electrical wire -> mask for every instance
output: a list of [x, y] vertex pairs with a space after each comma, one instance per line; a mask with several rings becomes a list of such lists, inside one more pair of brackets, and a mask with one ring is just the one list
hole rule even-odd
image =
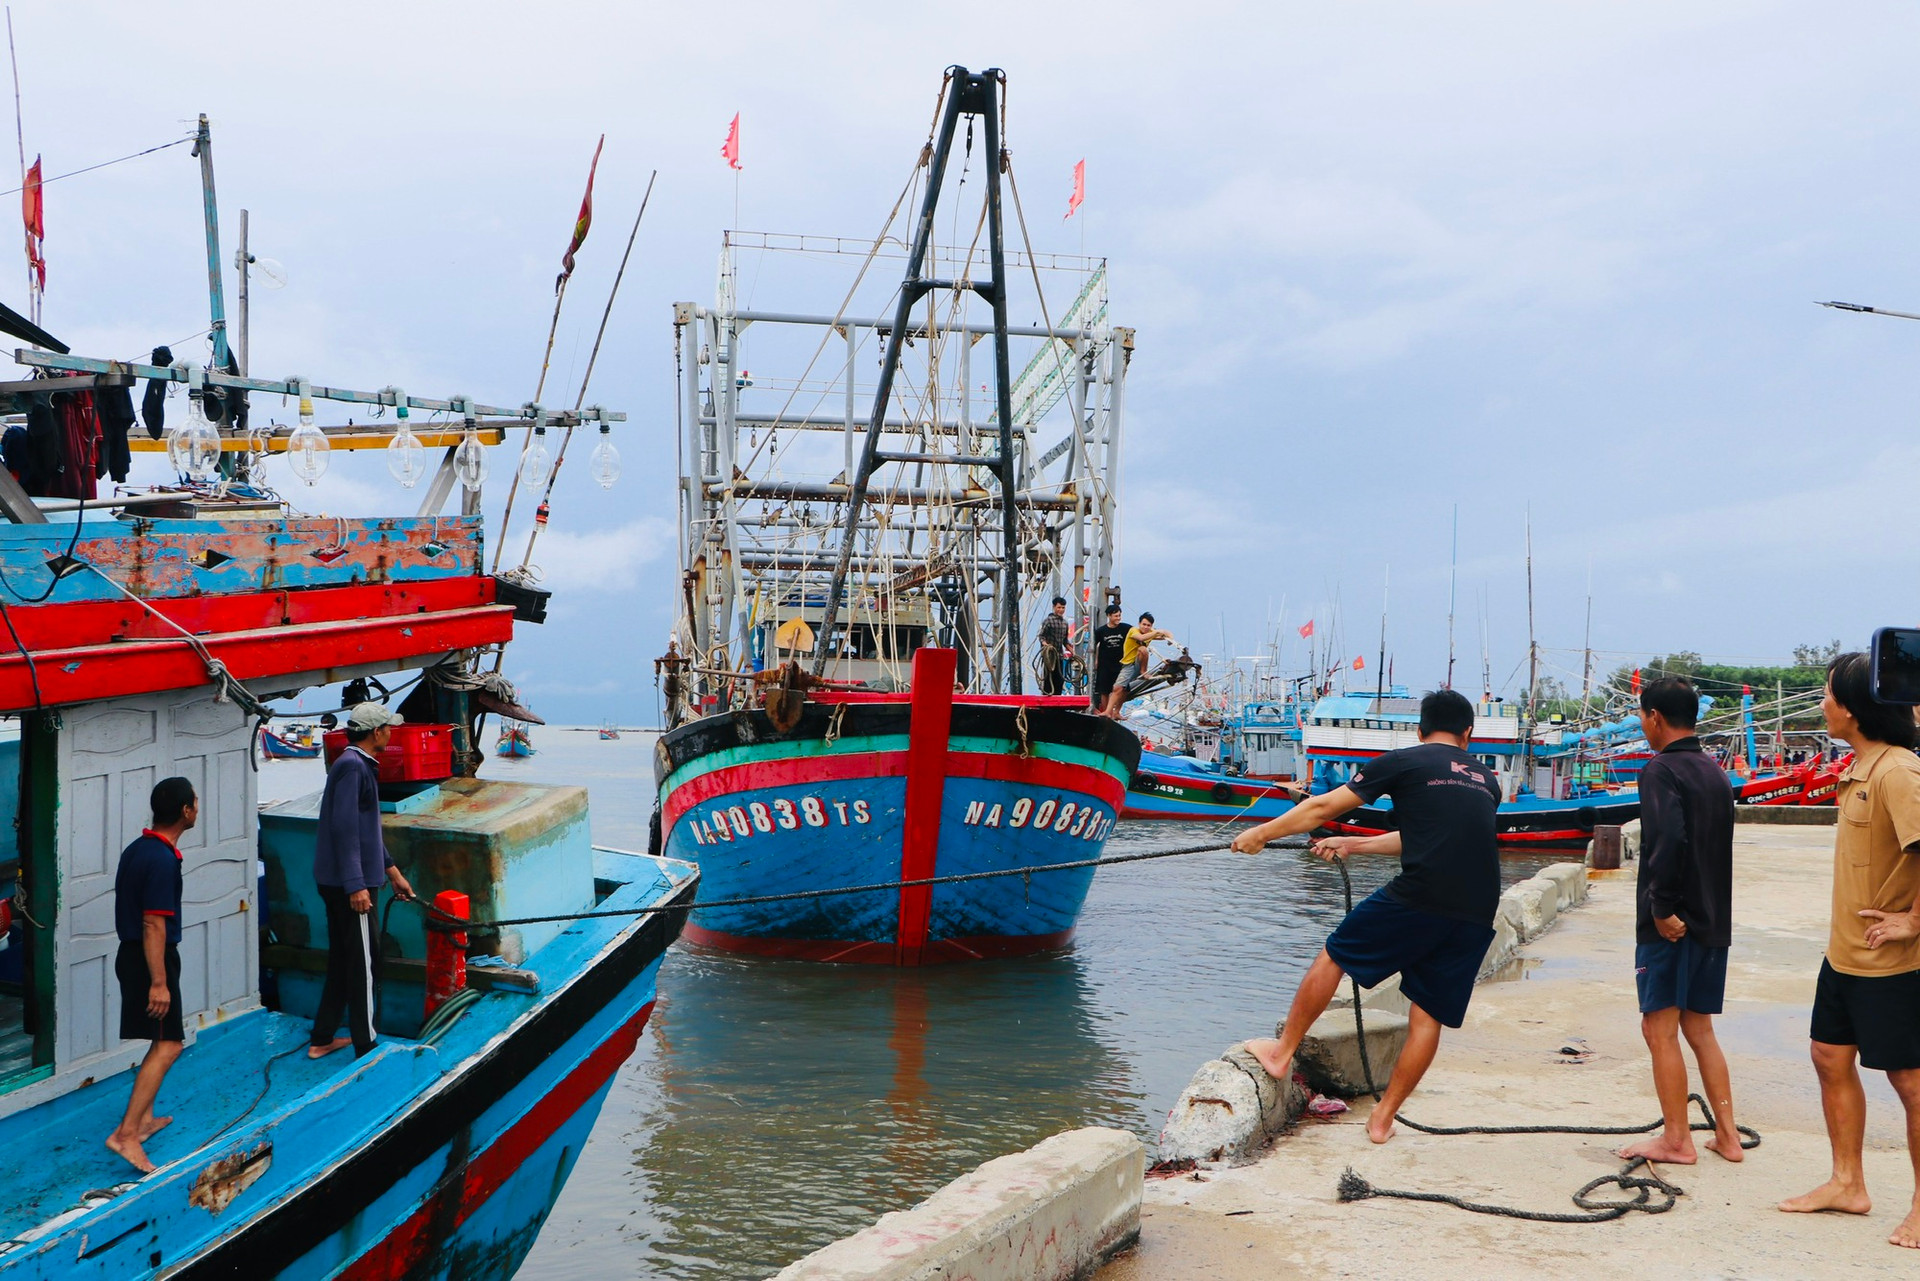
[[[51, 177], [45, 177], [40, 180], [40, 186], [72, 177], [81, 175], [197, 140], [196, 135], [189, 135], [114, 159], [101, 162]], [[0, 191], [0, 195], [15, 194], [25, 190], [23, 185], [4, 191]]]

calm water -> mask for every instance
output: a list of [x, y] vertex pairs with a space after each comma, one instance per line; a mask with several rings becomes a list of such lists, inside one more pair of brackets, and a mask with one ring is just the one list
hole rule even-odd
[[[1343, 911], [1338, 872], [1294, 849], [1253, 857], [1213, 854], [1119, 867], [1096, 878], [1073, 950], [1063, 955], [913, 971], [752, 960], [675, 949], [661, 966], [657, 1012], [635, 1055], [614, 1080], [601, 1118], [521, 1278], [763, 1278], [806, 1252], [914, 1202], [971, 1167], [1077, 1124], [1128, 1128], [1150, 1142], [1196, 1065], [1237, 1039], [1270, 1031], [1299, 976]], [[538, 756], [526, 761], [489, 760], [486, 776], [588, 785], [596, 840], [604, 844], [643, 849], [651, 807], [651, 734], [601, 742], [593, 732], [535, 729]], [[1123, 823], [1108, 844], [1109, 853], [1196, 844], [1215, 834], [1206, 824]], [[262, 796], [292, 795], [317, 787], [319, 770], [310, 763], [272, 763], [262, 768]], [[1391, 860], [1361, 860], [1353, 869], [1356, 897], [1382, 884], [1395, 870]], [[1528, 876], [1543, 860], [1507, 861], [1510, 880]]]

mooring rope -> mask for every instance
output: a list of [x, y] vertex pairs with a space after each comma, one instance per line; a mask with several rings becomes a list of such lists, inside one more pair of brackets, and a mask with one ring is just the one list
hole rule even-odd
[[451, 932], [496, 930], [510, 926], [622, 917], [639, 917], [670, 911], [739, 907], [977, 881], [1014, 876], [1025, 877], [1041, 873], [1104, 867], [1225, 850], [1231, 847], [1215, 841], [1195, 846], [1023, 867], [893, 881], [863, 885], [730, 898], [696, 903], [685, 909], [678, 905], [640, 907], [481, 921], [456, 917], [417, 897], [410, 900], [428, 916], [430, 926]]

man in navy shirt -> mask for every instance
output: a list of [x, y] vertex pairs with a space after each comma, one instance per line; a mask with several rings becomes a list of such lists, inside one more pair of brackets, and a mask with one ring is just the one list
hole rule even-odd
[[1387, 753], [1366, 763], [1348, 785], [1302, 801], [1280, 817], [1244, 832], [1232, 843], [1236, 851], [1253, 854], [1277, 837], [1307, 833], [1382, 795], [1391, 796], [1397, 830], [1366, 839], [1337, 837], [1315, 843], [1314, 852], [1327, 859], [1355, 852], [1400, 854], [1400, 876], [1358, 904], [1333, 933], [1301, 982], [1278, 1039], [1253, 1040], [1247, 1046], [1272, 1077], [1287, 1079], [1297, 1047], [1350, 973], [1367, 988], [1398, 972], [1410, 1007], [1408, 1036], [1383, 1096], [1366, 1123], [1370, 1141], [1383, 1144], [1392, 1135], [1394, 1116], [1429, 1067], [1439, 1044], [1441, 1026], [1461, 1027], [1493, 930], [1500, 889], [1495, 817], [1501, 794], [1495, 771], [1469, 753], [1473, 705], [1454, 690], [1438, 690], [1421, 700], [1418, 746]]
[[142, 1145], [173, 1119], [154, 1115], [153, 1106], [164, 1077], [184, 1048], [179, 952], [183, 879], [178, 839], [197, 822], [198, 802], [192, 783], [181, 776], [159, 781], [150, 794], [153, 824], [125, 848], [118, 863], [115, 886], [115, 921], [119, 944], [115, 967], [121, 994], [120, 1035], [125, 1039], [147, 1039], [151, 1044], [136, 1075], [129, 1105], [119, 1126], [106, 1138], [106, 1146], [144, 1174], [155, 1168]]
[[[374, 1000], [375, 968], [380, 949], [373, 911], [373, 896], [382, 884], [390, 884], [403, 899], [413, 897], [411, 887], [384, 849], [379, 806], [379, 759], [401, 717], [379, 703], [363, 702], [351, 711], [346, 730], [348, 745], [328, 771], [317, 823], [314, 876], [325, 910], [328, 935], [328, 968], [310, 1039], [309, 1056], [316, 1059], [352, 1044], [357, 1058], [369, 1052], [375, 1043]], [[337, 1036], [343, 1015], [348, 1019], [349, 1036]]]

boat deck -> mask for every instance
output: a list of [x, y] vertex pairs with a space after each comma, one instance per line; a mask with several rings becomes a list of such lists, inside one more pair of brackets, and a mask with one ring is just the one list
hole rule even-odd
[[[162, 1085], [157, 1112], [175, 1119], [144, 1146], [158, 1168], [192, 1154], [247, 1118], [265, 1116], [353, 1067], [355, 1059], [350, 1049], [313, 1061], [305, 1055], [312, 1022], [260, 1009], [201, 1033]], [[46, 1104], [0, 1120], [0, 1150], [35, 1153], [37, 1159], [12, 1170], [8, 1195], [0, 1205], [0, 1240], [8, 1240], [140, 1176], [125, 1160], [104, 1147], [104, 1139], [117, 1126], [126, 1107], [133, 1077], [122, 1073]], [[134, 1062], [146, 1051], [142, 1044], [128, 1042], [125, 1054]]]

